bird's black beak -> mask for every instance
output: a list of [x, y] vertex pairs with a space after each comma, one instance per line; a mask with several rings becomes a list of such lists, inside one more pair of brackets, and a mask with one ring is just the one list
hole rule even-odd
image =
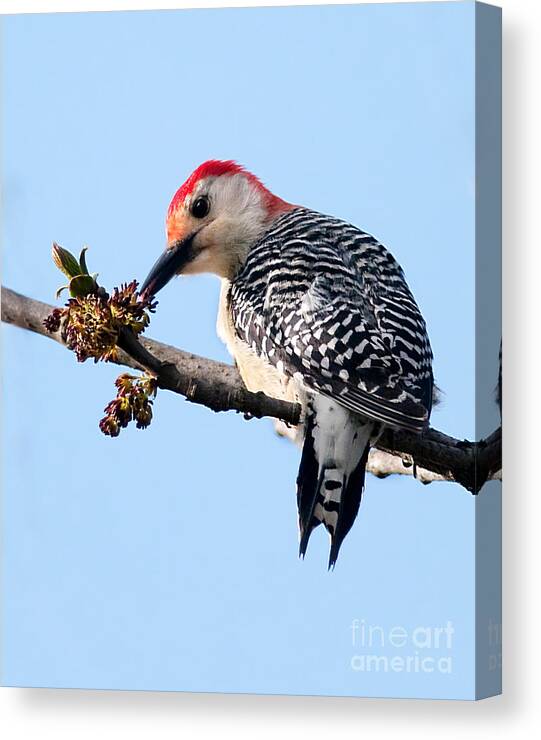
[[193, 235], [185, 239], [179, 240], [166, 249], [154, 264], [142, 285], [140, 291], [140, 295], [153, 296], [157, 294], [174, 276], [180, 272], [184, 266], [190, 262], [193, 257], [192, 250]]

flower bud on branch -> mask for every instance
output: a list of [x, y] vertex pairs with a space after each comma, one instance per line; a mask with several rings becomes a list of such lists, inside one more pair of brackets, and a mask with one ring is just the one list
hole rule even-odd
[[152, 404], [157, 392], [157, 381], [153, 376], [144, 375], [139, 377], [128, 374], [121, 374], [114, 383], [118, 390], [116, 398], [105, 407], [106, 416], [99, 423], [101, 431], [108, 436], [117, 437], [121, 428], [126, 428], [130, 421], [135, 420], [137, 428], [142, 429], [148, 427], [152, 419]]
[[[85, 258], [86, 247], [83, 249], [78, 260], [67, 250], [54, 243], [52, 250], [53, 262], [69, 279], [69, 284], [59, 289], [57, 296], [65, 289], [69, 290], [70, 297], [63, 308], [55, 308], [42, 323], [50, 334], [61, 330], [67, 347], [75, 352], [78, 361], [83, 362], [89, 358], [99, 361], [114, 361], [118, 359], [118, 343], [121, 332], [131, 331], [135, 337], [144, 332], [150, 321], [150, 314], [156, 310], [157, 302], [151, 298], [141, 297], [137, 291], [138, 283], [134, 280], [114, 289], [111, 296], [96, 282], [97, 274], [89, 275]], [[135, 420], [137, 428], [146, 428], [152, 420], [152, 399], [156, 396], [157, 384], [155, 378], [146, 374], [140, 377], [123, 374], [116, 380], [117, 396], [105, 409], [106, 415], [100, 422], [100, 429], [109, 436], [118, 436], [120, 429], [126, 427], [130, 421]]]
[[67, 288], [71, 296], [64, 308], [56, 309], [45, 319], [44, 324], [47, 330], [52, 333], [62, 328], [67, 346], [76, 353], [78, 361], [82, 362], [91, 357], [94, 361], [115, 359], [117, 355], [117, 344], [120, 332], [124, 328], [131, 329], [137, 336], [143, 332], [150, 322], [149, 313], [155, 310], [157, 302], [151, 299], [141, 297], [137, 292], [138, 283], [134, 280], [115, 289], [110, 297], [96, 282], [97, 274], [90, 275], [87, 269], [85, 257], [86, 248], [82, 250], [79, 261], [67, 250], [54, 243], [52, 250], [54, 262], [70, 280], [69, 284], [60, 288], [57, 294]]

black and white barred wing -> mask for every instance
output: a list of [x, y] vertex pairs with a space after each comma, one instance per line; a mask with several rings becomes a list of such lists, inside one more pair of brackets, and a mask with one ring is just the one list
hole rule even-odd
[[[295, 375], [309, 388], [333, 398], [350, 410], [392, 426], [422, 431], [428, 422], [429, 410], [426, 400], [429, 395], [415, 376], [408, 375], [413, 362], [411, 358], [412, 348], [408, 346], [408, 352], [396, 352], [397, 344], [388, 333], [383, 333], [380, 326], [358, 311], [358, 306], [342, 299], [328, 296], [332, 288], [327, 293], [326, 305], [307, 313], [302, 318], [290, 317], [295, 322], [294, 328], [278, 353], [287, 373]], [[317, 289], [322, 292], [316, 282], [308, 297]]]
[[300, 209], [285, 216], [252, 252], [232, 291], [232, 309], [238, 332], [253, 349], [286, 374], [295, 377], [309, 389], [330, 397], [352, 411], [392, 426], [421, 431], [427, 426], [431, 407], [432, 389], [431, 352], [424, 321], [408, 287], [401, 269], [386, 249], [368, 234], [330, 217]]

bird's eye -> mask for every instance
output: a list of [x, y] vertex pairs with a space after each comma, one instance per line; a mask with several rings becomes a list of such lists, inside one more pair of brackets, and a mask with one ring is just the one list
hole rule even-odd
[[191, 212], [194, 217], [200, 219], [205, 217], [208, 213], [210, 208], [210, 204], [208, 198], [204, 197], [198, 197], [191, 206]]

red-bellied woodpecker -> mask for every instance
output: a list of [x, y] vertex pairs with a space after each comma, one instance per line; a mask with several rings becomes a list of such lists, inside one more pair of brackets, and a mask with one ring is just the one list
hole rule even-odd
[[212, 272], [223, 280], [217, 330], [235, 359], [244, 382], [250, 390], [301, 403], [304, 417], [297, 436], [303, 445], [297, 488], [300, 534], [300, 555], [304, 556], [312, 529], [323, 523], [331, 537], [329, 567], [334, 566], [342, 542], [356, 518], [362, 494], [369, 449], [385, 426], [421, 433], [428, 425], [432, 402], [432, 354], [424, 321], [396, 260], [374, 237], [343, 221], [284, 201], [273, 194], [253, 175], [232, 161], [208, 161], [195, 170], [173, 197], [167, 215], [167, 248], [153, 267], [141, 290], [154, 295], [176, 274]]

